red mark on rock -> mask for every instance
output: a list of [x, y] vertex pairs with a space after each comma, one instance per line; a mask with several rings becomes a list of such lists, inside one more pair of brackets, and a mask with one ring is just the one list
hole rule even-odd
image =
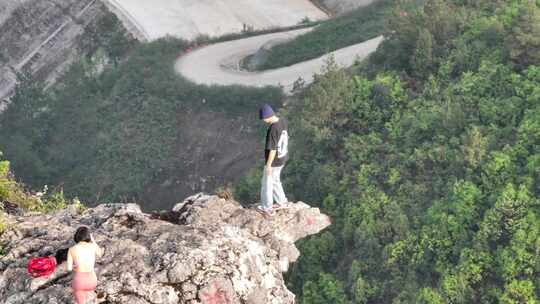
[[405, 11], [401, 11], [400, 14], [401, 17], [407, 17], [408, 15], [409, 14]]
[[307, 216], [309, 217], [306, 217], [306, 224], [309, 226], [313, 225], [315, 223], [315, 219], [311, 216]]
[[206, 304], [230, 304], [230, 302], [225, 291], [220, 288], [215, 282], [209, 292], [203, 292], [201, 295], [201, 300]]

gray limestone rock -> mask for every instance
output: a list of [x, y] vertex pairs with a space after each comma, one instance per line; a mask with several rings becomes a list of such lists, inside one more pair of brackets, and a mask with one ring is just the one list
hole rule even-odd
[[294, 303], [295, 297], [285, 286], [282, 274], [300, 255], [293, 242], [319, 232], [330, 224], [330, 218], [302, 202], [292, 204], [290, 208], [276, 211], [271, 219], [267, 219], [255, 210], [244, 208], [237, 202], [203, 194], [197, 194], [176, 205], [172, 210], [147, 215], [135, 204], [105, 204], [81, 212], [74, 208], [69, 208], [50, 215], [6, 215], [7, 222], [13, 228], [0, 236], [0, 242], [4, 244], [5, 254], [0, 257], [0, 303], [12, 304], [25, 303], [72, 303], [70, 284], [72, 275], [66, 271], [65, 263], [59, 265], [55, 273], [48, 277], [32, 279], [26, 272], [27, 261], [32, 257], [54, 255], [55, 251], [73, 245], [72, 235], [79, 226], [88, 225], [92, 230], [97, 242], [106, 252], [97, 262], [98, 286], [92, 297], [92, 303], [187, 303], [191, 304], [230, 303], [273, 303], [277, 304]]
[[36, 0], [0, 0], [0, 63], [0, 113], [5, 108], [12, 94], [17, 82], [17, 73], [29, 73], [35, 78], [51, 84], [65, 71], [70, 64], [80, 59], [85, 53], [81, 48], [84, 44], [84, 36], [85, 28], [90, 24], [98, 21], [107, 14], [108, 10], [100, 0], [56, 0], [52, 1]]

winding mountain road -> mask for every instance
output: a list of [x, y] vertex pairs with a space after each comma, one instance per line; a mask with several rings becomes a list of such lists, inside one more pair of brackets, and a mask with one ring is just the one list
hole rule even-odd
[[186, 78], [199, 84], [214, 85], [240, 85], [260, 87], [267, 86], [281, 86], [286, 93], [291, 93], [294, 83], [301, 77], [306, 84], [313, 82], [313, 75], [322, 71], [329, 57], [333, 56], [337, 64], [343, 67], [348, 67], [358, 60], [362, 60], [375, 51], [384, 38], [382, 36], [354, 45], [340, 49], [318, 58], [306, 61], [287, 67], [260, 72], [246, 72], [238, 69], [239, 61], [246, 56], [254, 53], [266, 43], [276, 39], [289, 39], [307, 32], [312, 29], [303, 29], [285, 32], [269, 34], [215, 44], [195, 50], [179, 58], [175, 65], [175, 70]]
[[[308, 0], [240, 0], [231, 2], [226, 0], [158, 0], [154, 1], [138, 0], [103, 0], [120, 19], [131, 33], [141, 41], [151, 41], [169, 35], [191, 40], [201, 34], [212, 36], [218, 36], [229, 33], [242, 31], [247, 26], [254, 29], [278, 28], [297, 24], [304, 18], [315, 20], [327, 19], [328, 15]], [[361, 60], [377, 49], [383, 37], [379, 37], [341, 49], [316, 59], [306, 61], [287, 67], [261, 72], [247, 72], [239, 69], [239, 62], [247, 56], [254, 53], [267, 43], [278, 40], [291, 39], [312, 29], [301, 29], [263, 35], [215, 44], [197, 49], [179, 58], [175, 64], [175, 71], [196, 83], [210, 85], [240, 85], [260, 87], [267, 86], [281, 86], [286, 93], [290, 93], [295, 82], [301, 77], [306, 84], [313, 81], [313, 75], [320, 72], [325, 65], [329, 56], [333, 56], [340, 66], [349, 67], [357, 60]]]

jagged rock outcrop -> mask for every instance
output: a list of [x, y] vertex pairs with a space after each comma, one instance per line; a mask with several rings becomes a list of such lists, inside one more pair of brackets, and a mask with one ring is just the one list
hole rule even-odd
[[49, 278], [31, 279], [25, 271], [28, 258], [53, 254], [57, 249], [71, 247], [73, 233], [81, 224], [90, 226], [99, 245], [105, 249], [105, 255], [98, 261], [97, 270], [99, 283], [92, 303], [188, 303], [193, 304], [248, 303], [252, 304], [271, 303], [294, 303], [294, 296], [285, 286], [281, 273], [300, 255], [293, 242], [309, 235], [317, 233], [330, 224], [330, 218], [300, 201], [288, 209], [278, 210], [271, 219], [266, 219], [254, 209], [245, 209], [235, 201], [202, 194], [198, 194], [175, 206], [172, 211], [145, 215], [136, 204], [114, 204], [102, 205], [81, 212], [74, 207], [49, 215], [7, 216], [7, 222], [14, 227], [0, 237], [5, 249], [4, 255], [0, 257], [0, 303], [71, 303], [70, 275], [65, 268], [65, 263], [60, 265], [55, 273]]

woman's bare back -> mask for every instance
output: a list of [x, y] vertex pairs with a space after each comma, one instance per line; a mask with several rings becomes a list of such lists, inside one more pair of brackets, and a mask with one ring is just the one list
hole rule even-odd
[[101, 257], [101, 249], [94, 243], [82, 242], [70, 248], [68, 252], [68, 270], [72, 269], [77, 272], [93, 272], [94, 270], [96, 255]]

